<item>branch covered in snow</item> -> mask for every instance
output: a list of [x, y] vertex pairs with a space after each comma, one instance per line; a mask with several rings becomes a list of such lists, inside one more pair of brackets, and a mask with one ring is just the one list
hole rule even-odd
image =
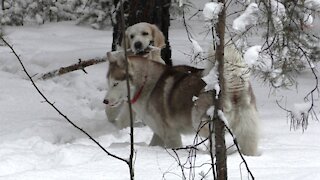
[[206, 3], [203, 10], [203, 13], [205, 20], [210, 21], [216, 21], [218, 18], [218, 16], [222, 9], [223, 5], [222, 3], [210, 2], [208, 3]]
[[246, 31], [249, 26], [253, 26], [257, 24], [258, 19], [259, 15], [259, 9], [257, 4], [255, 3], [251, 3], [246, 9], [243, 14], [242, 14], [233, 21], [233, 26], [232, 24], [233, 29], [239, 32], [240, 33]]

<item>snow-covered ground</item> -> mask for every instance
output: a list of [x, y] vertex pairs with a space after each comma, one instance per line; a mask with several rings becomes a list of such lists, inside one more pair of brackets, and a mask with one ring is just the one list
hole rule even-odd
[[[95, 179], [126, 180], [130, 176], [126, 164], [107, 155], [84, 135], [73, 127], [47, 104], [42, 99], [28, 80], [18, 62], [7, 46], [0, 46], [0, 179], [37, 180], [87, 180]], [[253, 80], [253, 86], [256, 94], [262, 127], [260, 148], [261, 156], [255, 157], [245, 157], [252, 172], [256, 179], [271, 180], [311, 180], [320, 179], [320, 122], [311, 121], [306, 132], [290, 130], [290, 124], [286, 118], [286, 113], [276, 105], [275, 100], [280, 99], [289, 106], [296, 102], [302, 102], [304, 94], [313, 88], [315, 79], [308, 73], [302, 73], [299, 79], [299, 89], [274, 92], [257, 80]], [[78, 62], [79, 57], [83, 60], [96, 57], [102, 57], [110, 48], [112, 37], [112, 30], [100, 31], [77, 26], [72, 22], [49, 23], [43, 26], [21, 27], [7, 27], [5, 37], [14, 47], [19, 54], [31, 75], [35, 75]], [[129, 129], [118, 130], [111, 124], [107, 122], [102, 101], [107, 88], [105, 78], [107, 67], [106, 62], [86, 68], [87, 74], [81, 71], [74, 72], [45, 81], [37, 80], [36, 83], [44, 94], [71, 120], [94, 136], [108, 151], [125, 158], [129, 155]], [[135, 168], [136, 180], [163, 179], [173, 180], [181, 178], [181, 171], [176, 162], [167, 151], [159, 147], [147, 147], [151, 137], [151, 131], [146, 127], [135, 128], [136, 153]], [[174, 64], [190, 64], [189, 57], [185, 54], [190, 54], [192, 45], [188, 42], [184, 29], [178, 23], [172, 23], [170, 34], [170, 41], [172, 46]], [[228, 165], [229, 179], [247, 179], [248, 175], [238, 154], [228, 155]], [[201, 151], [197, 157], [197, 163], [201, 164], [210, 161], [209, 155]], [[197, 173], [206, 172], [210, 166], [204, 166], [195, 170]], [[178, 151], [183, 162], [188, 154], [184, 151]], [[192, 141], [193, 136], [182, 136], [185, 143]], [[319, 99], [315, 103], [319, 117]], [[205, 39], [199, 44], [206, 45]], [[195, 178], [200, 180], [200, 174]]]

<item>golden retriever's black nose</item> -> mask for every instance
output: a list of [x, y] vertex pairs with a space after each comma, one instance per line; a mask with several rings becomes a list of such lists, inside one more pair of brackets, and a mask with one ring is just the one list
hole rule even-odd
[[109, 101], [106, 99], [104, 99], [103, 102], [105, 104], [109, 104]]
[[135, 49], [141, 49], [142, 47], [142, 43], [139, 41], [135, 42], [134, 45]]

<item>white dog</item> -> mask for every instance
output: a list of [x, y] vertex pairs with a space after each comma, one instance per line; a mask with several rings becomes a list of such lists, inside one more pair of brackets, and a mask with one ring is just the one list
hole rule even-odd
[[[123, 38], [120, 50], [123, 51], [124, 46], [135, 54], [141, 56], [146, 57], [149, 59], [165, 64], [161, 57], [161, 49], [165, 47], [165, 38], [163, 34], [156, 25], [150, 24], [145, 22], [141, 22], [133, 25], [127, 28], [125, 32], [125, 38]], [[128, 104], [123, 102], [111, 108], [107, 105], [105, 110], [108, 120], [114, 124], [120, 129], [129, 126], [130, 122], [129, 111]], [[158, 49], [159, 50], [150, 51], [150, 47]]]
[[[260, 128], [260, 123], [256, 106], [256, 102], [255, 98], [250, 81], [250, 72], [248, 67], [244, 61], [239, 51], [232, 45], [227, 45], [229, 46], [225, 46], [224, 63], [224, 76], [225, 84], [223, 98], [223, 111], [225, 115], [228, 120], [230, 127], [236, 137], [241, 149], [242, 153], [249, 155], [258, 155], [258, 148]], [[208, 55], [209, 63], [206, 69], [203, 74], [206, 75], [209, 71], [215, 64], [214, 50], [210, 50]]]

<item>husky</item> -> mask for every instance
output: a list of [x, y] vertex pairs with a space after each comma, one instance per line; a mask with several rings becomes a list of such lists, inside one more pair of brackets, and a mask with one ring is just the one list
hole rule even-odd
[[[182, 147], [181, 134], [192, 133], [198, 132], [202, 137], [208, 137], [209, 133], [208, 125], [203, 126], [199, 131], [199, 127], [210, 119], [207, 110], [214, 105], [214, 99], [211, 92], [204, 92], [205, 83], [201, 78], [205, 71], [188, 66], [176, 66], [170, 67], [158, 62], [139, 56], [129, 56], [128, 61], [129, 71], [130, 89], [133, 95], [131, 101], [133, 109], [137, 116], [143, 120], [146, 125], [150, 127], [154, 134], [149, 146], [160, 146], [168, 148]], [[230, 75], [231, 80], [226, 83], [230, 88], [224, 95], [224, 112], [229, 122], [230, 126], [238, 140], [242, 153], [246, 155], [257, 155], [258, 137], [258, 129], [257, 114], [254, 95], [250, 83], [246, 80], [244, 84], [236, 79], [232, 79], [235, 75]], [[125, 60], [123, 53], [116, 53], [110, 52], [107, 54], [109, 62], [109, 68], [107, 76], [109, 88], [104, 101], [109, 107], [116, 107], [127, 99]], [[197, 97], [194, 102], [193, 97]]]
[[[194, 105], [192, 98], [199, 95], [206, 84], [199, 75], [202, 70], [186, 66], [170, 67], [158, 62], [150, 60], [144, 57], [138, 56], [128, 56], [129, 69], [130, 89], [133, 95], [131, 101], [133, 109], [137, 116], [143, 120], [146, 125], [150, 127], [154, 134], [149, 146], [160, 146], [168, 148], [182, 147], [181, 134], [195, 132], [191, 113]], [[122, 54], [113, 54], [109, 52], [107, 55], [109, 62], [109, 70], [107, 75], [109, 88], [104, 102], [110, 106], [115, 107], [127, 99], [125, 60]], [[208, 131], [204, 127], [202, 131]], [[189, 73], [187, 69], [190, 69]]]

